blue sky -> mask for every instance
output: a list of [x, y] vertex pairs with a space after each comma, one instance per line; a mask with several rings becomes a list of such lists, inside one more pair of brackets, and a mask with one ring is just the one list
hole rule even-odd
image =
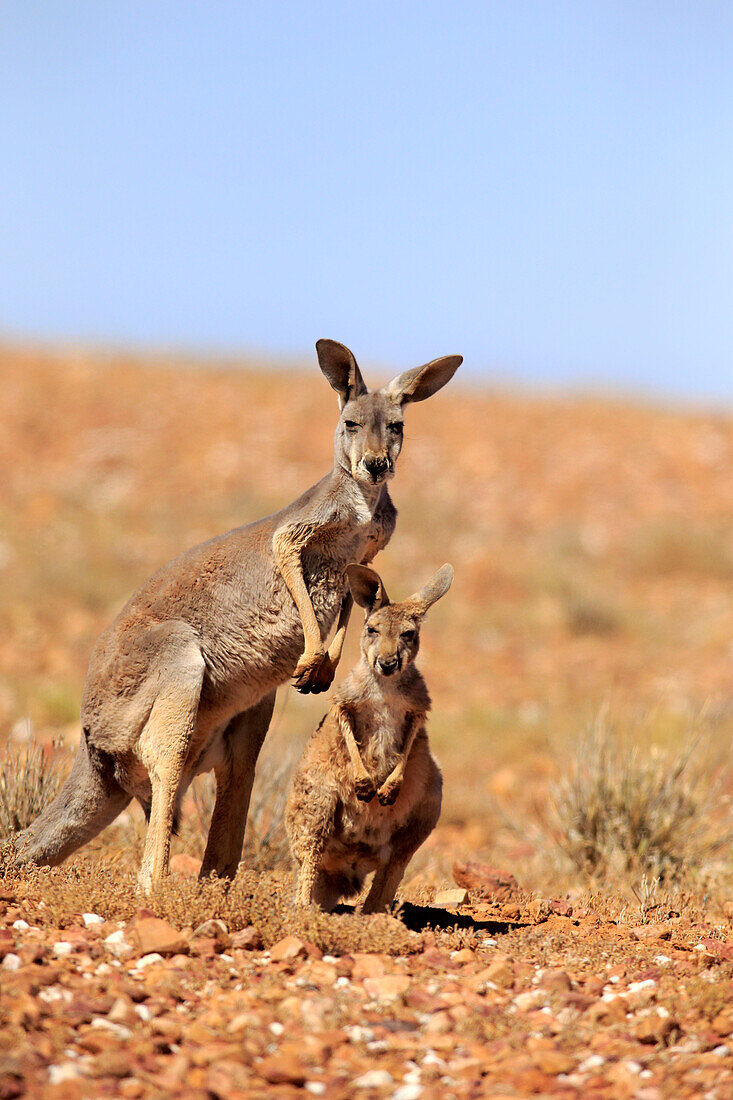
[[307, 356], [320, 335], [343, 340], [365, 361], [405, 367], [443, 353], [463, 352], [468, 370], [529, 384], [601, 386], [728, 401], [733, 389], [733, 6], [728, 3], [626, 2], [388, 2], [177, 2], [5, 0], [0, 7], [0, 147], [0, 330], [10, 335]]

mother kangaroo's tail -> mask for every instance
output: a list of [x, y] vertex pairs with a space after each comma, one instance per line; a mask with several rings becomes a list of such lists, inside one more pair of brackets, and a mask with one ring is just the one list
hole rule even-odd
[[89, 745], [86, 734], [82, 731], [80, 747], [69, 775], [57, 796], [31, 825], [12, 839], [16, 851], [15, 862], [18, 867], [30, 862], [45, 866], [56, 866], [109, 825], [132, 799], [119, 785], [113, 774], [113, 762], [108, 755]]

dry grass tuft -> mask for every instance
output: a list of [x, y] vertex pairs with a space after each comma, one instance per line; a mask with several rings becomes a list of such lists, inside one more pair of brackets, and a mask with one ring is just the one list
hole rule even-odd
[[57, 753], [46, 753], [41, 745], [30, 740], [20, 746], [8, 745], [0, 769], [0, 838], [7, 837], [28, 827], [35, 818], [56, 795], [63, 781], [64, 773]]
[[649, 879], [661, 882], [681, 882], [710, 868], [717, 854], [730, 843], [733, 833], [729, 822], [720, 822], [721, 788], [708, 761], [702, 758], [699, 739], [692, 740], [684, 750], [673, 755], [645, 745], [631, 744], [617, 736], [601, 717], [572, 753], [567, 775], [555, 785], [552, 795], [559, 846], [578, 869], [591, 878], [608, 881]]
[[101, 874], [97, 862], [77, 860], [66, 866], [52, 869], [27, 868], [17, 873], [7, 869], [4, 881], [5, 892], [14, 895], [17, 904], [27, 908], [34, 922], [60, 928], [80, 923], [82, 913], [92, 911], [109, 920], [131, 920], [142, 902], [155, 913], [180, 928], [193, 927], [212, 917], [222, 919], [231, 931], [254, 925], [258, 930], [267, 949], [287, 934], [295, 934], [317, 945], [323, 952], [337, 955], [357, 951], [404, 955], [418, 952], [424, 945], [423, 937], [408, 930], [398, 919], [384, 915], [366, 917], [351, 913], [335, 915], [297, 909], [293, 904], [294, 882], [292, 873], [242, 870], [231, 883], [213, 878], [203, 882], [171, 876], [145, 900], [136, 891], [133, 874]]

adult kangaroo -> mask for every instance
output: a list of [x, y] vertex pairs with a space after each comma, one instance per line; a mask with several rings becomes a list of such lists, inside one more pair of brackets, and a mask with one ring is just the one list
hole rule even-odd
[[[300, 692], [325, 691], [334, 678], [352, 605], [344, 570], [351, 562], [369, 562], [390, 539], [397, 514], [386, 488], [402, 446], [404, 405], [427, 398], [447, 383], [463, 360], [459, 355], [441, 358], [404, 373], [370, 394], [352, 352], [338, 342], [320, 339], [316, 346], [320, 368], [338, 395], [341, 411], [335, 435], [334, 466], [326, 476], [280, 512], [205, 542], [167, 564], [137, 591], [94, 646], [83, 693], [81, 745], [69, 776], [56, 799], [16, 840], [17, 860], [55, 866], [108, 825], [136, 797], [150, 820], [138, 882], [145, 892], [167, 874], [171, 835], [182, 795], [197, 774], [213, 769], [216, 776], [216, 798], [200, 876], [233, 877], [240, 859], [256, 761], [270, 722], [277, 688], [291, 677]], [[324, 644], [338, 616], [337, 630], [329, 650]]]

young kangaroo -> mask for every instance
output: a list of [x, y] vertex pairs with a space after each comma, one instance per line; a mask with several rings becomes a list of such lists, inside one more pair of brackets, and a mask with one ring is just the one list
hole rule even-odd
[[332, 705], [306, 747], [293, 778], [285, 817], [291, 850], [298, 865], [297, 904], [332, 910], [340, 898], [358, 894], [369, 871], [376, 872], [362, 911], [368, 914], [390, 908], [409, 860], [434, 828], [441, 810], [442, 774], [430, 751], [425, 723], [431, 703], [423, 677], [414, 665], [422, 620], [429, 607], [448, 591], [454, 574], [450, 565], [444, 565], [421, 591], [399, 604], [391, 604], [379, 576], [369, 568], [352, 564], [347, 571], [352, 596], [367, 612], [361, 640], [362, 658], [335, 693]]
[[[444, 357], [400, 375], [379, 391], [369, 393], [352, 352], [336, 341], [320, 340], [316, 346], [320, 368], [339, 397], [341, 412], [336, 432], [333, 470], [284, 510], [197, 546], [162, 568], [138, 590], [94, 647], [83, 694], [81, 745], [70, 774], [57, 798], [16, 841], [19, 861], [56, 865], [109, 824], [136, 797], [150, 817], [139, 882], [146, 891], [167, 873], [171, 833], [182, 795], [196, 774], [215, 769], [217, 792], [201, 874], [233, 877], [239, 863], [256, 760], [271, 718], [276, 688], [292, 677], [297, 690], [316, 693], [330, 686], [339, 659], [351, 606], [345, 576], [347, 563], [371, 560], [391, 537], [397, 515], [386, 488], [402, 446], [403, 406], [427, 398], [448, 382], [462, 361], [460, 356]], [[338, 615], [337, 631], [329, 650], [324, 645]]]

